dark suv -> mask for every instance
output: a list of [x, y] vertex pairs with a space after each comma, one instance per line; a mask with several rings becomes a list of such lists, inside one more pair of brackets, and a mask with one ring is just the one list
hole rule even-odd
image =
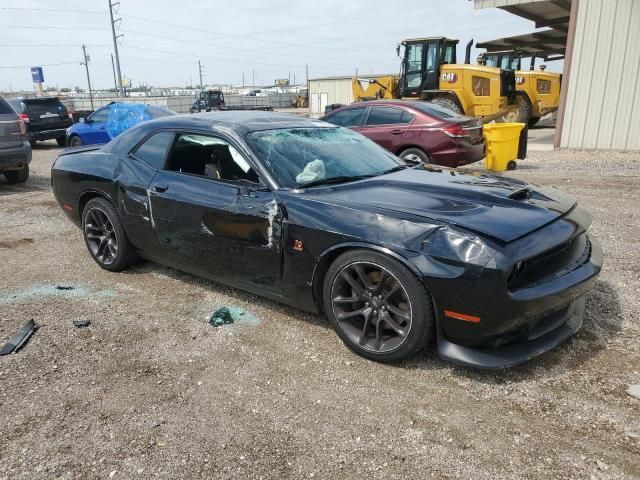
[[27, 132], [24, 123], [4, 99], [0, 96], [0, 173], [3, 173], [10, 183], [18, 183], [25, 182], [29, 175], [29, 166], [32, 156], [31, 148], [26, 139]]
[[73, 121], [71, 115], [57, 97], [33, 98], [18, 98], [7, 99], [9, 103], [24, 122], [27, 128], [28, 140], [33, 147], [36, 141], [55, 139], [59, 146], [64, 146], [66, 138], [66, 129], [72, 125]]

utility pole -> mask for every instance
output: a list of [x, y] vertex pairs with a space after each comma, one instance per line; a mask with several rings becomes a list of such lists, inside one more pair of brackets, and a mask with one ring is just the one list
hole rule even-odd
[[200, 87], [203, 91], [204, 87], [203, 80], [202, 66], [200, 61], [198, 61], [199, 76], [200, 82]]
[[309, 69], [308, 64], [305, 65], [306, 78], [306, 82], [308, 85], [309, 79]]
[[118, 82], [117, 82], [115, 66], [114, 60], [114, 56], [115, 55], [111, 54], [111, 58], [112, 68], [114, 80], [114, 84], [116, 92], [118, 91]]
[[256, 87], [255, 86], [255, 70], [256, 69], [252, 68], [252, 86]]
[[245, 74], [246, 73], [242, 72], [242, 86], [244, 89], [245, 85]]
[[89, 93], [91, 106], [91, 109], [94, 110], [94, 106], [93, 102], [92, 91], [88, 66], [88, 61], [89, 63], [90, 58], [86, 53], [86, 47], [83, 43], [82, 48], [83, 52], [84, 62], [81, 62], [81, 65], [84, 65], [86, 69], [87, 80], [88, 84]]
[[111, 26], [113, 39], [115, 57], [115, 61], [117, 73], [117, 83], [116, 87], [118, 90], [119, 97], [124, 98], [124, 89], [122, 83], [122, 79], [118, 48], [117, 41], [118, 38], [123, 36], [122, 34], [116, 35], [115, 27], [117, 22], [121, 21], [121, 17], [114, 20], [113, 9], [114, 7], [119, 5], [119, 2], [111, 3], [111, 0], [108, 0], [109, 4]]

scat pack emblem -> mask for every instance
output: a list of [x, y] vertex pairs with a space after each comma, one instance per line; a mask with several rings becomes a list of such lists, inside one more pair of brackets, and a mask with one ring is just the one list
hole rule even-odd
[[448, 82], [451, 83], [455, 83], [457, 80], [457, 74], [453, 72], [443, 72], [441, 76], [442, 81]]

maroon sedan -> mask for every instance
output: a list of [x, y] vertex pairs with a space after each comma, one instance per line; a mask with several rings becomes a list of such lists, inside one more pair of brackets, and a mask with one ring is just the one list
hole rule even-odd
[[325, 121], [357, 131], [407, 161], [429, 163], [453, 167], [464, 165], [481, 160], [485, 155], [485, 143], [480, 120], [464, 116], [435, 104], [421, 101], [380, 100], [352, 104], [333, 111], [323, 117]]

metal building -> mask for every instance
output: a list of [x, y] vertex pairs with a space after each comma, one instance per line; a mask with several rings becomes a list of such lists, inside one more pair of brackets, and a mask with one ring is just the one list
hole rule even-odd
[[[336, 76], [321, 78], [309, 79], [309, 101], [310, 113], [315, 114], [320, 114], [324, 112], [326, 106], [337, 103], [342, 104], [351, 104], [354, 100], [352, 90], [352, 76]], [[358, 75], [358, 79], [369, 79], [378, 77], [382, 75]]]
[[554, 144], [557, 147], [640, 150], [640, 0], [474, 0], [474, 8], [485, 8], [496, 7], [535, 22], [536, 28], [546, 27], [566, 34], [566, 47], [561, 98]]

